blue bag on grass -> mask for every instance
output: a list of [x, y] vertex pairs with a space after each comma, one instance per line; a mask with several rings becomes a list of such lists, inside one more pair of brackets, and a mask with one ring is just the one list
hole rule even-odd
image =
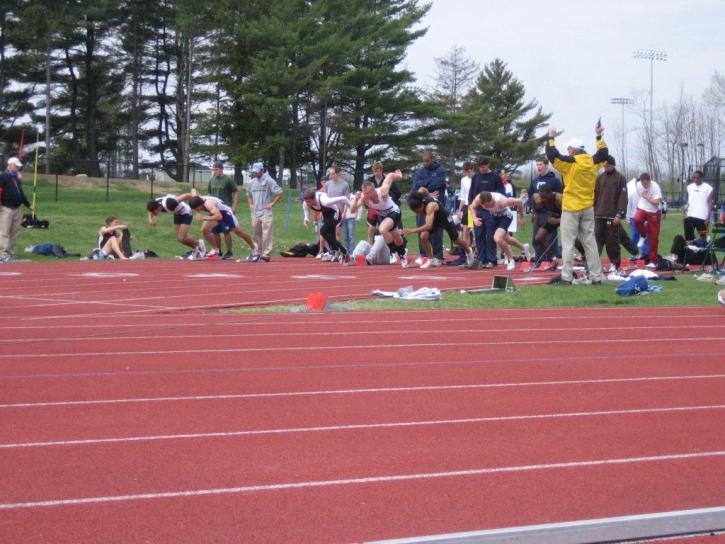
[[648, 291], [648, 284], [647, 279], [643, 276], [638, 276], [634, 277], [631, 277], [627, 280], [619, 285], [616, 290], [617, 294], [624, 296], [633, 296]]

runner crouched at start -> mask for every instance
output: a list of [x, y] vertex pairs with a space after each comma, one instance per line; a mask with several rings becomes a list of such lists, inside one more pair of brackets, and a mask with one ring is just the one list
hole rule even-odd
[[433, 258], [433, 252], [430, 240], [432, 235], [440, 229], [446, 230], [453, 244], [464, 249], [468, 265], [473, 262], [474, 254], [468, 241], [461, 239], [457, 229], [449, 220], [446, 212], [437, 200], [431, 196], [425, 188], [419, 188], [417, 192], [411, 195], [408, 200], [411, 210], [417, 214], [425, 215], [425, 223], [416, 229], [403, 229], [403, 234], [415, 234], [420, 233], [420, 240], [426, 255], [419, 268], [426, 269], [433, 266], [440, 266], [441, 262]]
[[240, 228], [238, 220], [230, 207], [217, 197], [207, 196], [200, 196], [196, 190], [192, 188], [192, 192], [179, 196], [177, 200], [181, 202], [188, 200], [189, 207], [193, 210], [199, 212], [207, 211], [207, 215], [203, 217], [202, 235], [214, 247], [207, 256], [220, 255], [220, 235], [224, 233], [233, 232], [245, 241], [252, 251], [251, 255], [249, 260], [258, 260], [259, 252], [252, 238], [245, 231]]

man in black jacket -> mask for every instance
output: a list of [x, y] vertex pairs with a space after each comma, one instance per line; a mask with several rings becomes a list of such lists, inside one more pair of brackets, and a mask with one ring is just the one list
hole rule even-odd
[[559, 255], [558, 247], [554, 246], [556, 239], [556, 231], [550, 231], [543, 247], [535, 239], [540, 228], [547, 228], [549, 218], [546, 208], [539, 204], [534, 204], [535, 196], [545, 186], [549, 188], [551, 193], [563, 193], [563, 186], [561, 181], [549, 167], [549, 160], [544, 156], [539, 156], [535, 162], [538, 176], [532, 180], [529, 190], [529, 196], [531, 200], [531, 220], [533, 224], [533, 231], [532, 238], [534, 246], [536, 249], [536, 260], [540, 261], [542, 257], [542, 250], [548, 248], [553, 248], [556, 255]]
[[[482, 226], [474, 228], [477, 250], [476, 259], [470, 264], [462, 265], [466, 269], [491, 268], [495, 267], [497, 263], [496, 250], [496, 244], [494, 240], [495, 224], [489, 211], [480, 206], [476, 211], [476, 216], [482, 220]], [[483, 191], [505, 194], [505, 188], [499, 174], [491, 169], [489, 159], [481, 156], [477, 162], [479, 172], [473, 175], [468, 197], [470, 203]]]
[[0, 185], [2, 206], [0, 206], [0, 262], [8, 262], [14, 258], [18, 232], [20, 228], [21, 219], [20, 206], [24, 205], [33, 212], [32, 206], [23, 192], [19, 172], [24, 164], [17, 158], [13, 157], [8, 160], [6, 172], [0, 174]]

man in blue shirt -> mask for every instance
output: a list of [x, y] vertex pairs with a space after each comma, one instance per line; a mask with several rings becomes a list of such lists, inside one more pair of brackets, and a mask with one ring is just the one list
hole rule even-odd
[[[446, 171], [439, 163], [435, 161], [431, 150], [427, 149], [422, 152], [422, 158], [423, 166], [417, 170], [413, 179], [413, 185], [410, 195], [414, 194], [421, 188], [425, 188], [431, 196], [435, 198], [444, 209], [446, 201]], [[431, 236], [430, 242], [433, 248], [433, 256], [441, 262], [443, 259], [443, 230], [439, 230]], [[425, 222], [425, 214], [416, 214], [416, 223], [418, 227], [422, 226]], [[419, 250], [422, 257], [426, 257], [425, 252], [419, 238]]]
[[[496, 224], [488, 210], [481, 206], [476, 209], [476, 217], [481, 219], [483, 225], [474, 228], [477, 250], [476, 259], [471, 264], [463, 265], [466, 269], [493, 268], [497, 265], [496, 244], [494, 240], [494, 235], [496, 228]], [[505, 188], [499, 174], [491, 169], [489, 159], [485, 157], [479, 157], [477, 163], [479, 171], [473, 176], [468, 197], [470, 203], [483, 191], [505, 194]]]
[[0, 195], [1, 199], [0, 214], [0, 262], [8, 262], [14, 258], [17, 239], [21, 221], [20, 206], [24, 205], [33, 212], [31, 204], [23, 192], [19, 172], [24, 164], [17, 158], [13, 157], [8, 160], [6, 172], [0, 174]]

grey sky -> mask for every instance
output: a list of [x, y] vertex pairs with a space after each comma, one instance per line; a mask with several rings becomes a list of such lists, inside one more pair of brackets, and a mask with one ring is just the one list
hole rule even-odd
[[[668, 51], [668, 62], [654, 62], [654, 106], [678, 98], [682, 85], [686, 94], [701, 95], [714, 71], [725, 72], [725, 0], [612, 0], [608, 1], [528, 0], [491, 1], [487, 0], [433, 0], [431, 9], [424, 20], [429, 32], [410, 48], [406, 66], [415, 73], [420, 85], [430, 85], [435, 71], [434, 57], [440, 57], [456, 45], [464, 47], [470, 57], [482, 65], [499, 56], [507, 62], [510, 69], [524, 83], [529, 98], [535, 98], [545, 111], [553, 113], [551, 123], [564, 132], [560, 139], [581, 138], [592, 148], [594, 140], [593, 127], [600, 114], [606, 129], [605, 138], [614, 152], [620, 145], [621, 106], [609, 105], [610, 97], [647, 97], [650, 83], [649, 61], [632, 59], [632, 49], [654, 49]], [[639, 123], [633, 113], [627, 113], [626, 124], [633, 127]]]

